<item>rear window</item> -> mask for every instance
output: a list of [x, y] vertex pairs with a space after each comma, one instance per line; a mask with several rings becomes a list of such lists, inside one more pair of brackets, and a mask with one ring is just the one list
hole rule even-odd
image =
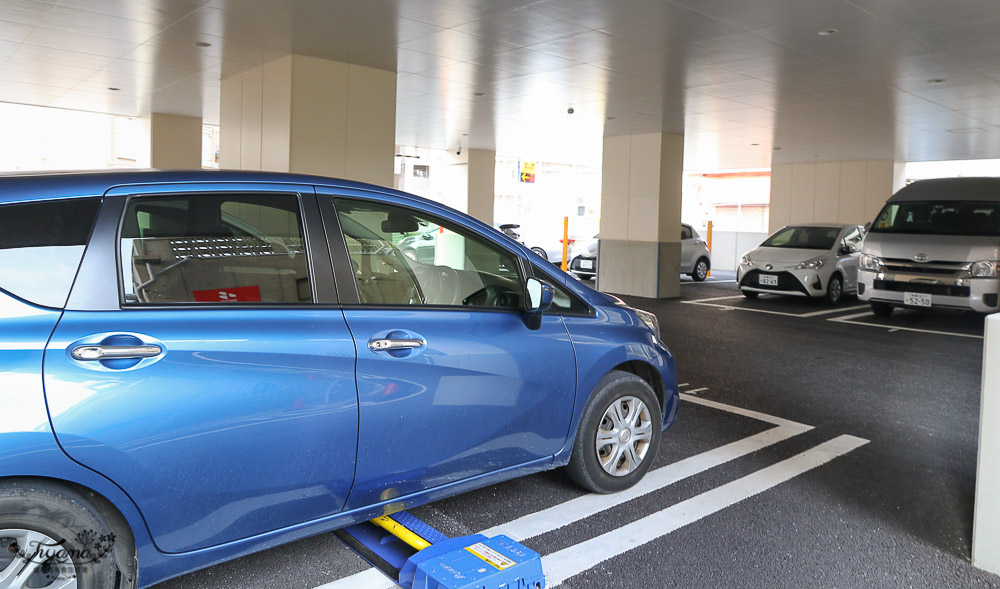
[[895, 233], [941, 235], [986, 236], [1000, 236], [1000, 203], [973, 201], [917, 201], [890, 203], [883, 208], [869, 231], [879, 233]]
[[100, 204], [100, 198], [87, 198], [22, 204], [0, 205], [0, 289], [34, 304], [50, 307], [63, 307], [69, 294]]

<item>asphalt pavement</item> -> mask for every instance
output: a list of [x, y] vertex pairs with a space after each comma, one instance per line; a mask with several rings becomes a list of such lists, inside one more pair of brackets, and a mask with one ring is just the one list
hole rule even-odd
[[[848, 297], [836, 308], [811, 300], [766, 296], [750, 301], [740, 296], [731, 274], [720, 272], [704, 283], [682, 282], [680, 299], [662, 300], [623, 297], [630, 304], [654, 312], [660, 320], [662, 338], [675, 355], [683, 398], [676, 424], [664, 435], [649, 488], [624, 501], [607, 495], [595, 507], [560, 470], [519, 479], [417, 508], [413, 513], [450, 536], [474, 533], [511, 523], [529, 535], [521, 541], [542, 554], [550, 585], [572, 588], [707, 587], [999, 587], [1000, 578], [970, 565], [982, 353], [983, 317], [974, 314], [902, 311], [887, 319], [873, 317], [855, 298]], [[157, 586], [164, 589], [224, 587], [382, 587], [384, 582], [359, 581], [368, 566], [329, 533], [178, 578]], [[547, 509], [563, 518], [558, 523], [540, 522], [534, 514]]]

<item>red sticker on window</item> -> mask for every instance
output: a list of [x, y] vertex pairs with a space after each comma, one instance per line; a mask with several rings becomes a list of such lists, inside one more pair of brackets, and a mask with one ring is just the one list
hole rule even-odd
[[193, 295], [196, 302], [260, 302], [261, 299], [259, 286], [251, 286], [222, 289], [200, 290], [193, 291]]

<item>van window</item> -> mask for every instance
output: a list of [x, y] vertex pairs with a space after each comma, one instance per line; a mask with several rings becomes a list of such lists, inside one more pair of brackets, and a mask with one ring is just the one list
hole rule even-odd
[[892, 233], [979, 236], [1000, 236], [1000, 203], [973, 201], [916, 201], [889, 203], [883, 208], [869, 231], [877, 233]]
[[70, 291], [100, 204], [98, 197], [6, 205], [0, 206], [0, 288], [31, 303], [51, 307], [63, 307]]

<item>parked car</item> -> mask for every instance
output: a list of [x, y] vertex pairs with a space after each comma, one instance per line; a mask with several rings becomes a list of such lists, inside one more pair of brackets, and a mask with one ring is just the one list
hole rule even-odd
[[[662, 433], [675, 419], [679, 393], [673, 358], [661, 341], [656, 316], [588, 288], [547, 264], [537, 264], [527, 248], [463, 214], [422, 198], [375, 186], [311, 176], [244, 172], [128, 172], [0, 176], [0, 532], [0, 585], [18, 587], [144, 587], [216, 563], [522, 475], [562, 466], [583, 488], [604, 493], [632, 487], [653, 464]], [[431, 226], [437, 229], [418, 241], [434, 255], [409, 257], [397, 245]]]
[[845, 293], [856, 293], [858, 288], [858, 260], [865, 229], [856, 225], [811, 224], [787, 226], [773, 234], [758, 247], [743, 256], [737, 271], [737, 281], [742, 292], [747, 298], [755, 298], [761, 293], [816, 297], [823, 297], [829, 304], [838, 304]]
[[864, 243], [859, 286], [859, 300], [868, 301], [875, 315], [889, 316], [896, 306], [923, 308], [934, 307], [972, 310], [982, 313], [997, 312], [1000, 289], [1000, 178], [953, 178], [917, 181], [902, 189], [890, 198], [876, 218]]
[[[703, 281], [708, 275], [711, 265], [711, 254], [706, 243], [691, 225], [681, 224], [681, 251], [680, 274], [687, 274], [696, 281]], [[577, 243], [572, 253], [569, 268], [574, 274], [583, 279], [591, 279], [595, 277], [597, 272], [599, 233], [592, 239]]]

